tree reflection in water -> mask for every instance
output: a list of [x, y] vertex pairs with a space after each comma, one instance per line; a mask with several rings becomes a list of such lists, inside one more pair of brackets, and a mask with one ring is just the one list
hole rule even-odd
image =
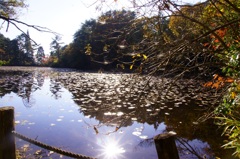
[[[180, 157], [181, 155], [181, 158], [188, 159], [211, 159], [215, 158], [213, 152], [207, 143], [203, 143], [202, 141], [198, 140], [193, 140], [193, 141], [180, 137], [176, 137], [176, 144], [179, 154]], [[136, 148], [140, 147], [147, 148], [145, 147], [150, 147], [155, 145], [154, 138], [146, 138], [148, 139], [144, 139], [141, 141], [139, 143], [136, 147]]]
[[[218, 151], [221, 138], [214, 138], [216, 133], [211, 134], [211, 130], [216, 128], [207, 124], [203, 125], [202, 124], [196, 125], [193, 124], [215, 100], [214, 92], [205, 92], [201, 88], [201, 81], [197, 81], [198, 85], [190, 80], [184, 79], [171, 83], [171, 79], [163, 78], [161, 79], [153, 77], [149, 80], [148, 77], [142, 76], [111, 74], [103, 74], [56, 71], [54, 73], [50, 71], [22, 71], [24, 72], [15, 71], [11, 74], [2, 72], [0, 78], [0, 97], [8, 93], [13, 92], [17, 94], [23, 99], [25, 106], [30, 107], [34, 105], [35, 99], [31, 98], [31, 94], [42, 87], [44, 82], [45, 77], [50, 78], [50, 91], [55, 100], [63, 98], [61, 91], [63, 87], [71, 92], [73, 100], [79, 107], [79, 112], [85, 116], [100, 122], [96, 125], [83, 120], [86, 125], [99, 136], [103, 135], [108, 137], [103, 138], [96, 143], [101, 147], [99, 151], [101, 155], [107, 158], [114, 158], [114, 156], [123, 157], [126, 152], [124, 142], [112, 137], [116, 134], [120, 133], [125, 128], [134, 126], [137, 123], [143, 126], [137, 130], [133, 130], [130, 134], [138, 138], [139, 142], [135, 147], [151, 147], [154, 145], [153, 136], [147, 136], [141, 135], [144, 129], [144, 125], [148, 125], [154, 127], [155, 131], [159, 130], [160, 124], [164, 125], [163, 131], [175, 131], [178, 135], [179, 139], [177, 145], [181, 154], [192, 153], [194, 157], [198, 158], [203, 157], [205, 153], [210, 158], [216, 155], [211, 151]], [[194, 139], [199, 139], [205, 147], [198, 146], [192, 146]], [[204, 149], [209, 151], [198, 150], [199, 148]], [[204, 144], [205, 141], [209, 144]]]
[[[183, 138], [179, 137], [176, 139], [177, 143], [177, 147], [179, 152], [181, 156], [184, 156], [184, 158], [189, 159], [195, 158], [200, 159], [204, 159], [209, 158], [207, 159], [214, 158], [215, 158], [214, 155], [209, 146], [207, 143], [201, 143], [203, 142], [198, 140], [188, 141], [190, 140]], [[201, 145], [203, 146], [200, 146]]]
[[61, 98], [61, 89], [62, 87], [60, 81], [59, 83], [57, 79], [52, 79], [51, 77], [50, 82], [50, 90], [55, 99], [57, 99]]

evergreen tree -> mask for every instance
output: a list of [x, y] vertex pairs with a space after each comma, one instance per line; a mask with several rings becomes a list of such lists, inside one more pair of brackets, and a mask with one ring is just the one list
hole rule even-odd
[[34, 63], [34, 55], [33, 57], [34, 51], [31, 40], [29, 33], [28, 31], [27, 34], [22, 33], [21, 35], [17, 37], [18, 45], [20, 51], [23, 52], [24, 56], [23, 57], [23, 65], [33, 65]]
[[4, 64], [8, 64], [6, 63], [10, 58], [7, 52], [8, 50], [8, 45], [10, 41], [8, 38], [4, 37], [4, 35], [0, 34], [0, 65]]
[[10, 47], [9, 48], [8, 53], [11, 58], [10, 65], [15, 65], [17, 66], [26, 64], [24, 62], [25, 57], [24, 59], [24, 55], [25, 56], [23, 51], [20, 50], [19, 47], [18, 39], [16, 38], [17, 39], [11, 40], [11, 42], [9, 44]]
[[41, 46], [40, 46], [37, 51], [36, 58], [38, 64], [41, 65], [45, 56], [43, 47]]
[[29, 63], [30, 64], [34, 64], [34, 51], [33, 47], [29, 33], [29, 31], [27, 31], [27, 34], [25, 36], [25, 52], [27, 59], [27, 60]]
[[51, 40], [53, 40], [50, 45], [50, 47], [52, 51], [51, 52], [51, 56], [54, 56], [58, 58], [59, 60], [60, 58], [60, 53], [61, 55], [60, 51], [62, 42], [61, 41], [61, 37], [57, 35]]

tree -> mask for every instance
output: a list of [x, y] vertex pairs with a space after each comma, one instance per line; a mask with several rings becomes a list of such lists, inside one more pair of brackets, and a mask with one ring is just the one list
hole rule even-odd
[[30, 37], [29, 32], [27, 32], [27, 34], [22, 33], [21, 35], [17, 37], [18, 45], [20, 51], [23, 52], [23, 64], [26, 65], [33, 65], [34, 63], [34, 55], [33, 57], [34, 51]]
[[[139, 51], [147, 53], [147, 60], [143, 61], [145, 68], [150, 76], [160, 72], [162, 76], [169, 76], [175, 78], [189, 77], [205, 79], [211, 79], [216, 82], [209, 86], [219, 89], [220, 94], [225, 94], [222, 104], [215, 109], [214, 113], [220, 121], [219, 123], [226, 127], [225, 132], [229, 137], [229, 142], [224, 146], [231, 148], [236, 148], [235, 154], [240, 155], [240, 126], [239, 113], [240, 103], [240, 70], [239, 56], [240, 48], [239, 44], [240, 38], [240, 0], [207, 0], [201, 3], [194, 4], [194, 5], [172, 0], [147, 0], [139, 2], [137, 1], [132, 1], [132, 7], [138, 14], [138, 18], [143, 20], [138, 22], [142, 24], [144, 33], [143, 39], [138, 46], [146, 46]], [[229, 88], [226, 92], [221, 87], [226, 86], [227, 81], [231, 83]], [[104, 1], [97, 0], [95, 4], [99, 3], [109, 5], [110, 1]], [[169, 28], [162, 27], [165, 20], [169, 21]], [[165, 36], [168, 29], [168, 36]], [[218, 76], [220, 74], [225, 77]], [[169, 29], [172, 33], [169, 34]], [[211, 77], [215, 74], [214, 78]]]
[[34, 64], [34, 51], [33, 47], [29, 33], [29, 31], [27, 31], [27, 34], [25, 36], [25, 53], [27, 57], [30, 64]]
[[[209, 36], [211, 40], [209, 43], [205, 43], [205, 45], [211, 48], [216, 55], [223, 63], [222, 67], [222, 71], [228, 78], [226, 79], [217, 77], [218, 86], [220, 86], [227, 82], [225, 81], [230, 81], [230, 84], [227, 90], [224, 94], [222, 103], [216, 108], [215, 112], [218, 120], [218, 124], [225, 126], [224, 133], [229, 137], [229, 141], [223, 146], [226, 148], [235, 148], [235, 155], [240, 157], [240, 146], [239, 148], [240, 140], [240, 131], [239, 127], [240, 123], [239, 116], [240, 112], [239, 110], [240, 106], [239, 102], [240, 92], [240, 82], [239, 84], [240, 76], [240, 62], [239, 60], [240, 46], [239, 42], [240, 38], [240, 2], [236, 0], [220, 0], [214, 3], [210, 1], [208, 6], [204, 9], [203, 19], [206, 24], [208, 24], [213, 31], [211, 32]], [[222, 80], [221, 85], [218, 81]]]
[[21, 27], [18, 26], [19, 24], [24, 25], [26, 26], [34, 29], [41, 32], [45, 32], [57, 34], [51, 30], [45, 27], [40, 27], [42, 26], [28, 24], [22, 21], [19, 21], [18, 18], [18, 13], [21, 9], [26, 8], [28, 7], [24, 0], [0, 0], [0, 20], [2, 20], [2, 26], [1, 25], [0, 29], [2, 29], [1, 27], [5, 24], [6, 24], [6, 32], [11, 24], [13, 26], [22, 33], [24, 34], [28, 34], [22, 30]]
[[15, 65], [17, 66], [26, 64], [24, 62], [25, 57], [24, 52], [21, 51], [19, 47], [19, 42], [17, 38], [15, 39], [14, 39], [10, 42], [9, 47], [10, 45], [8, 52], [8, 53], [11, 58], [10, 65]]
[[60, 51], [62, 42], [61, 41], [61, 37], [57, 35], [56, 34], [55, 38], [51, 39], [53, 40], [50, 45], [51, 51], [52, 49], [51, 56], [56, 56], [59, 60], [60, 58], [60, 53], [61, 55]]
[[128, 69], [132, 60], [132, 52], [137, 49], [134, 48], [134, 44], [141, 41], [142, 37], [142, 32], [137, 32], [137, 28], [131, 28], [131, 26], [134, 22], [135, 18], [135, 14], [134, 12], [122, 10], [118, 11], [109, 11], [103, 14], [95, 20], [92, 19], [85, 22], [82, 26], [74, 35], [74, 40], [64, 52], [64, 59], [69, 58], [69, 60], [65, 60], [65, 64], [69, 63], [67, 66], [79, 68], [84, 69], [93, 69], [97, 70], [101, 68], [108, 70], [113, 70], [120, 66], [122, 66], [118, 68], [123, 68], [124, 63], [129, 66], [127, 67]]
[[[104, 68], [109, 70], [115, 68], [119, 65], [121, 65], [125, 62], [130, 62], [129, 57], [129, 53], [131, 53], [136, 42], [139, 42], [142, 38], [136, 35], [141, 33], [135, 33], [135, 30], [131, 26], [133, 25], [135, 18], [135, 13], [130, 11], [122, 10], [116, 10], [112, 11], [109, 11], [101, 15], [97, 20], [96, 25], [92, 31], [92, 34], [89, 43], [85, 46], [86, 54], [91, 51], [91, 60], [101, 64]], [[92, 50], [89, 50], [90, 46]]]
[[3, 36], [5, 35], [0, 34], [0, 66], [3, 65], [5, 65], [9, 63], [10, 59], [8, 52], [9, 47], [10, 39], [9, 39], [5, 37]]
[[41, 46], [39, 47], [38, 48], [36, 56], [37, 62], [40, 66], [43, 62], [43, 60], [45, 56], [43, 47]]
[[17, 10], [23, 8], [27, 7], [25, 3], [24, 4], [24, 0], [1, 0], [0, 3], [0, 8], [1, 10], [0, 15], [0, 19], [1, 19], [9, 23], [12, 23], [12, 21], [14, 22], [17, 17]]

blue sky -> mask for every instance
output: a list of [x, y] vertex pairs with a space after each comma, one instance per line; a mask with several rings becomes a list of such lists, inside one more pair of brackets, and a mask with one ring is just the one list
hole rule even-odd
[[[87, 2], [82, 2], [85, 0], [67, 0], [69, 1], [63, 0], [27, 0], [26, 3], [30, 6], [26, 9], [23, 9], [19, 14], [18, 20], [22, 21], [28, 24], [41, 26], [46, 27], [62, 35], [62, 41], [65, 45], [72, 41], [73, 34], [81, 27], [81, 23], [84, 23], [85, 20], [92, 18], [96, 18], [100, 13], [96, 11], [94, 7], [88, 7], [91, 1]], [[37, 43], [42, 45], [46, 53], [48, 53], [50, 48], [50, 44], [55, 35], [48, 33], [44, 33], [36, 31], [36, 30], [19, 25], [21, 29], [25, 31], [29, 30], [30, 35], [32, 39], [34, 39]], [[1, 29], [1, 33], [2, 33], [7, 37], [13, 39], [22, 33], [13, 26], [10, 26], [7, 33], [5, 29]]]
[[[46, 27], [62, 35], [62, 41], [64, 44], [68, 44], [73, 41], [73, 36], [76, 31], [81, 28], [81, 24], [87, 20], [91, 18], [96, 18], [103, 12], [110, 9], [128, 8], [126, 1], [131, 1], [129, 0], [107, 0], [109, 5], [100, 11], [96, 10], [96, 7], [100, 7], [100, 0], [25, 0], [29, 6], [27, 9], [23, 9], [19, 14], [19, 20], [32, 25], [37, 25], [42, 27]], [[22, 26], [19, 25], [23, 31], [29, 30], [30, 35], [32, 39], [33, 39], [44, 48], [46, 54], [50, 53], [50, 44], [55, 35], [49, 33], [45, 33], [39, 32], [33, 29]], [[8, 32], [4, 28], [0, 30], [0, 32], [11, 39], [13, 39], [17, 36], [21, 34], [21, 32], [17, 30], [14, 26], [10, 26]], [[188, 0], [187, 1], [193, 2], [196, 0]], [[99, 3], [93, 3], [97, 1]], [[112, 8], [107, 8], [110, 6]]]

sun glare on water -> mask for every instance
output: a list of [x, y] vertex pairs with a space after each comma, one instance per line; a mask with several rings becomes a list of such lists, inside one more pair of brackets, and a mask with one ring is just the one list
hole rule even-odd
[[100, 147], [102, 147], [101, 152], [101, 157], [99, 158], [108, 159], [119, 159], [124, 158], [123, 153], [125, 153], [125, 149], [119, 145], [118, 146], [118, 141], [109, 141], [107, 142]]
[[126, 152], [125, 151], [122, 147], [118, 147], [116, 144], [112, 143], [113, 144], [106, 145], [104, 152], [106, 155], [106, 156], [111, 157], [117, 156], [122, 153]]

